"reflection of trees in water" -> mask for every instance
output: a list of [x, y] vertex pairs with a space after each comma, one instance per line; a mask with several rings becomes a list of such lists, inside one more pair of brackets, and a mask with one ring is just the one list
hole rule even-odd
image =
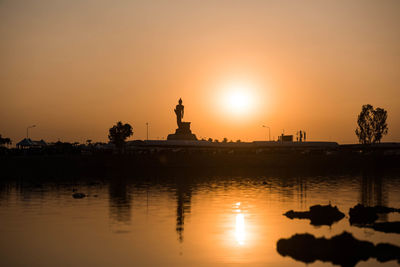
[[384, 177], [376, 175], [364, 174], [361, 179], [360, 194], [360, 203], [366, 206], [387, 205], [387, 193], [384, 186]]
[[1, 201], [7, 201], [9, 199], [11, 191], [11, 187], [12, 188], [10, 184], [4, 183], [0, 183], [0, 203], [1, 205]]
[[276, 192], [280, 196], [282, 201], [291, 200], [295, 199], [299, 202], [301, 207], [305, 207], [307, 200], [307, 194], [309, 182], [310, 177], [266, 177], [262, 179], [267, 180], [267, 184], [271, 192]]
[[178, 182], [176, 190], [177, 203], [176, 222], [176, 230], [180, 242], [183, 242], [184, 220], [186, 214], [190, 213], [191, 203], [192, 191], [191, 187], [188, 183], [184, 182]]
[[31, 201], [39, 199], [44, 199], [45, 195], [49, 193], [52, 186], [49, 184], [44, 183], [40, 181], [30, 180], [25, 180], [21, 179], [21, 180], [16, 182], [15, 185], [15, 189], [18, 195], [17, 197], [22, 201], [27, 204], [31, 203]]
[[307, 184], [306, 180], [302, 178], [298, 178], [297, 181], [297, 196], [299, 201], [301, 205], [301, 207], [304, 207], [306, 205], [307, 201]]
[[110, 182], [109, 189], [109, 198], [110, 218], [118, 222], [129, 223], [131, 219], [131, 196], [128, 190], [128, 186], [125, 180], [118, 180], [120, 179]]
[[[365, 172], [361, 178], [360, 193], [360, 198], [359, 202], [365, 206], [374, 206], [378, 205], [383, 206], [387, 206], [387, 192], [384, 185], [384, 180], [383, 176], [374, 174], [365, 174]], [[388, 221], [388, 214], [380, 214], [379, 216], [382, 221]]]

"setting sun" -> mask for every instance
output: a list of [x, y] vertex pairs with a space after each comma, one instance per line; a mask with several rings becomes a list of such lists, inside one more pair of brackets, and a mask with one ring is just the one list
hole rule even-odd
[[250, 96], [245, 90], [238, 90], [233, 92], [229, 95], [228, 100], [230, 108], [232, 108], [233, 111], [242, 112], [249, 108], [250, 104], [251, 101]]
[[255, 105], [255, 98], [256, 98], [255, 94], [254, 89], [247, 85], [235, 85], [227, 87], [224, 91], [223, 97], [226, 111], [232, 114], [239, 115], [243, 115], [247, 114], [252, 111]]

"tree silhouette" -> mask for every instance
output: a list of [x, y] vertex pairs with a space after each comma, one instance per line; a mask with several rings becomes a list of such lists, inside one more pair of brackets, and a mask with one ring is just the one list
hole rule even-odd
[[11, 145], [12, 143], [10, 138], [3, 138], [0, 133], [0, 145]]
[[111, 143], [115, 144], [115, 145], [118, 149], [122, 149], [124, 147], [126, 139], [133, 134], [132, 126], [128, 124], [124, 124], [120, 121], [115, 125], [109, 129], [109, 133], [108, 137]]
[[386, 121], [387, 119], [387, 111], [381, 108], [374, 109], [372, 105], [368, 104], [367, 105], [363, 105], [357, 121], [358, 126], [355, 132], [359, 140], [359, 142], [363, 144], [380, 143], [382, 137], [388, 133], [388, 129]]

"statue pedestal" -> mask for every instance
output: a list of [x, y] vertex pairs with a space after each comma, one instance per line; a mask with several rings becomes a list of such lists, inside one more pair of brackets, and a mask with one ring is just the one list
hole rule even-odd
[[190, 127], [190, 122], [182, 122], [178, 129], [177, 128], [175, 134], [169, 134], [167, 138], [167, 140], [197, 140], [196, 135], [191, 132]]

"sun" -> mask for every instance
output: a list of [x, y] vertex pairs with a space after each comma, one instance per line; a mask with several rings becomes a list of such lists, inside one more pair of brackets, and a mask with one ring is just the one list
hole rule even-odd
[[237, 86], [231, 87], [226, 90], [224, 95], [225, 105], [226, 109], [233, 114], [242, 115], [250, 112], [253, 106], [254, 102], [254, 95], [251, 88], [241, 85], [242, 86]]

